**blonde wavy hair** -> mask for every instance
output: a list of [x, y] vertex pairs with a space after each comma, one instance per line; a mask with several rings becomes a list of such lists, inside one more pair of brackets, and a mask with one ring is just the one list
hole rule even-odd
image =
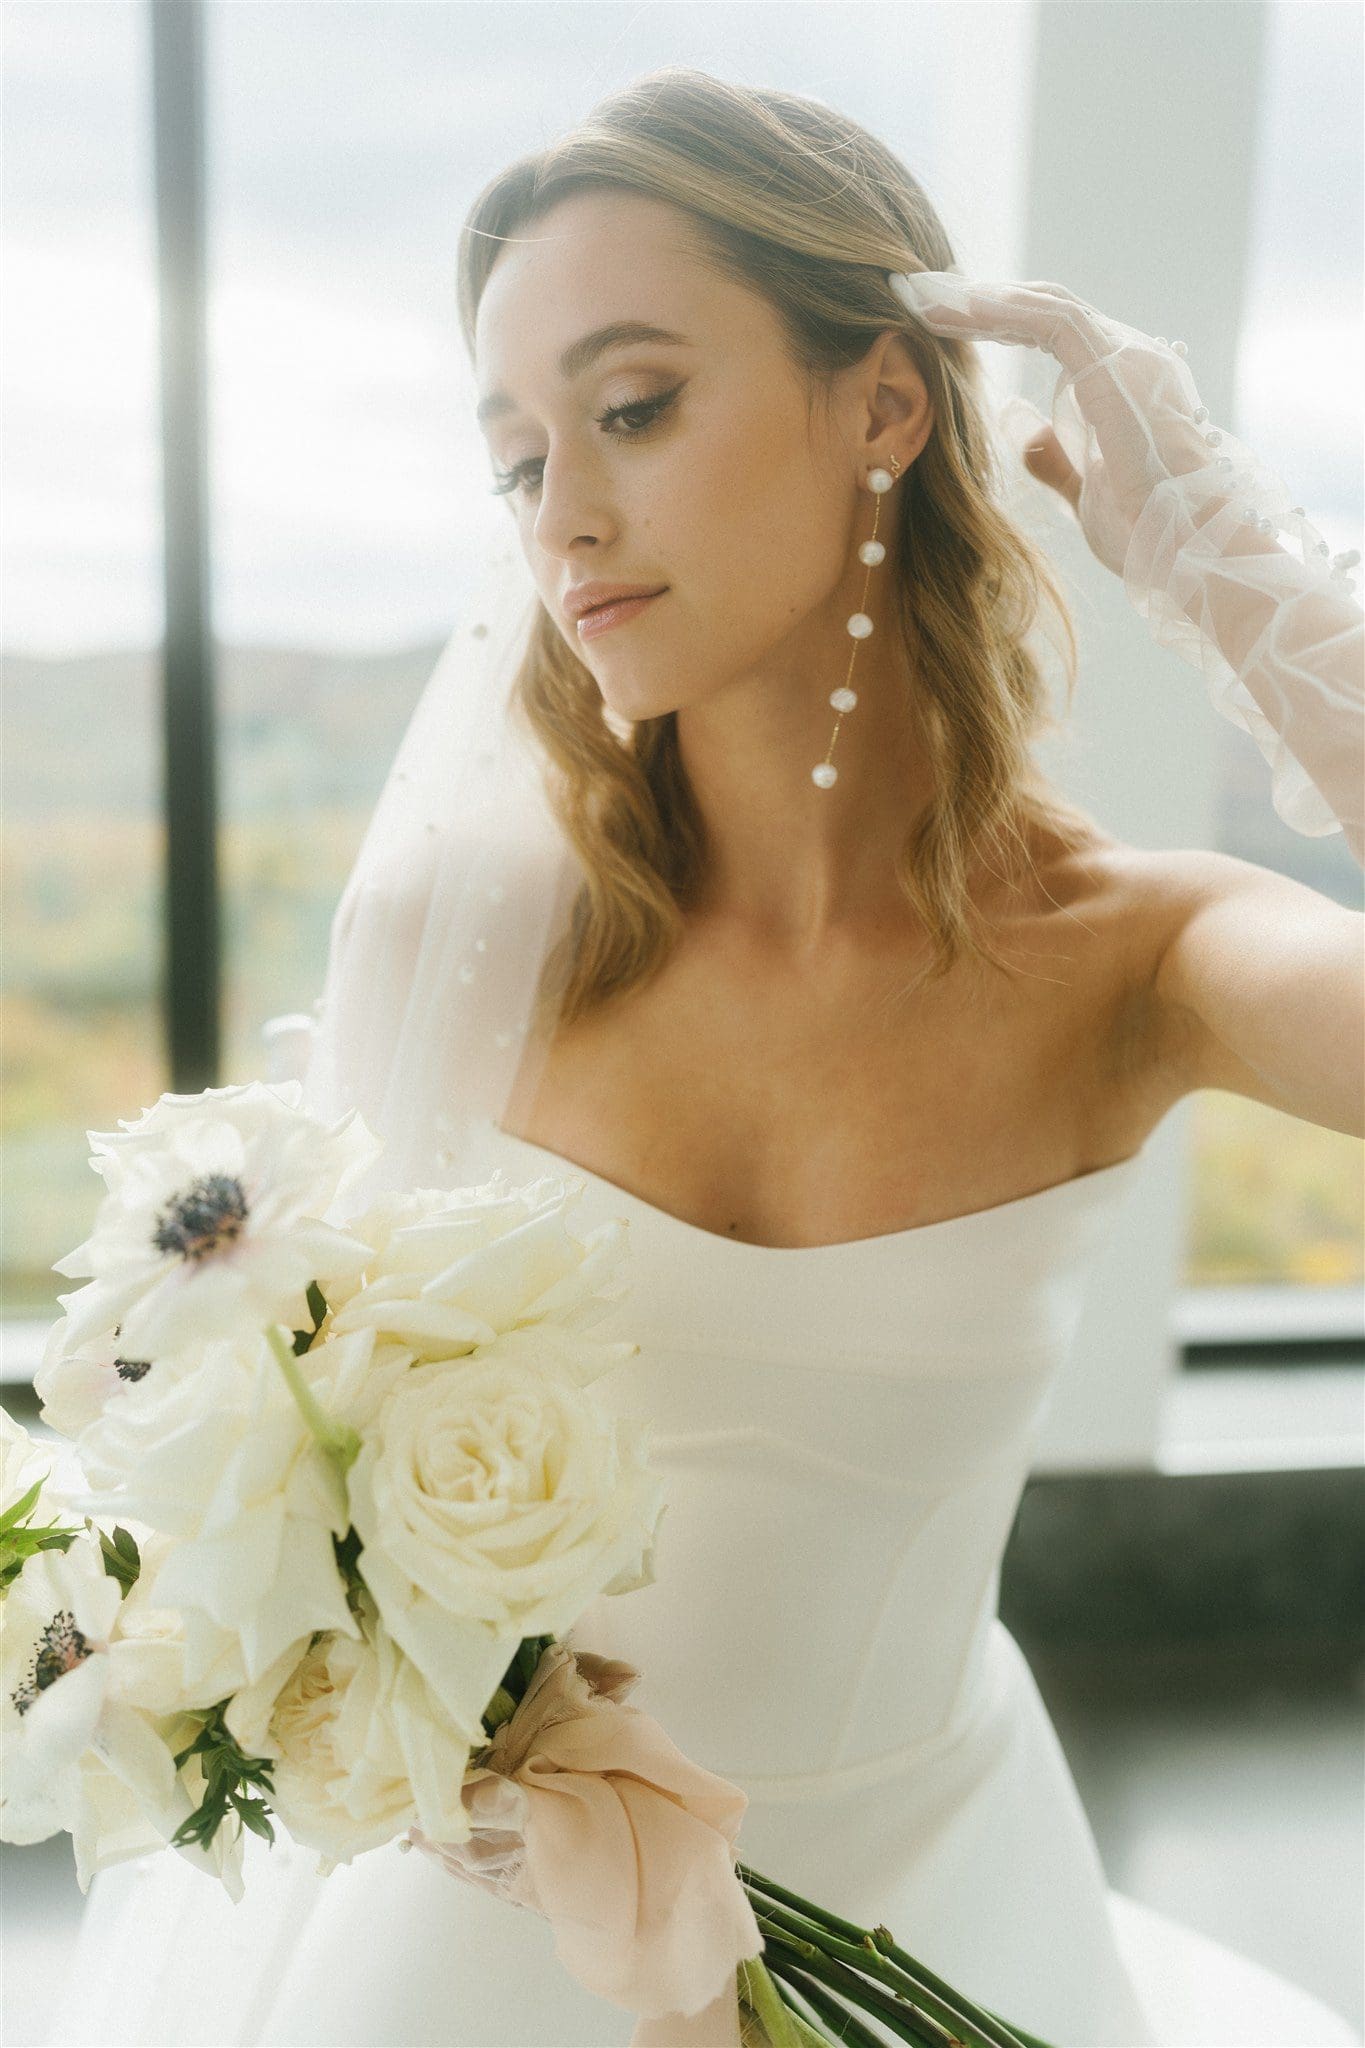
[[[1058, 725], [1048, 714], [1045, 678], [1024, 639], [1037, 618], [1063, 658], [1069, 712], [1076, 682], [1077, 646], [1066, 601], [1039, 547], [1002, 512], [993, 448], [983, 418], [983, 370], [971, 344], [915, 332], [886, 274], [954, 266], [953, 248], [923, 187], [889, 149], [852, 120], [807, 97], [730, 83], [689, 67], [664, 67], [606, 99], [570, 134], [499, 172], [476, 198], [462, 229], [457, 285], [459, 317], [471, 362], [478, 304], [504, 238], [521, 234], [568, 194], [609, 187], [669, 202], [690, 216], [702, 247], [718, 269], [768, 300], [813, 406], [888, 328], [900, 328], [928, 387], [936, 424], [906, 476], [888, 559], [894, 566], [898, 665], [920, 701], [934, 795], [898, 853], [896, 878], [929, 935], [932, 958], [911, 987], [944, 974], [962, 956], [1011, 971], [991, 942], [968, 883], [977, 859], [1013, 888], [1031, 871], [1030, 825], [1078, 846], [1097, 830], [1090, 816], [1064, 801], [1041, 774], [1030, 752], [1035, 736]], [[704, 835], [680, 757], [674, 711], [615, 730], [593, 676], [539, 607], [511, 701], [543, 749], [549, 798], [587, 877], [542, 985], [541, 1001], [565, 1024], [659, 972], [675, 943], [702, 873]]]

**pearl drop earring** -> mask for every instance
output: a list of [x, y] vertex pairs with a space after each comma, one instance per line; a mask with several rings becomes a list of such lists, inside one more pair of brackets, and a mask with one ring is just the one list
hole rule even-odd
[[[855, 644], [850, 651], [849, 669], [843, 685], [832, 692], [828, 701], [837, 713], [826, 757], [811, 770], [811, 779], [818, 788], [827, 789], [836, 782], [838, 772], [830, 760], [844, 714], [852, 710], [857, 702], [857, 694], [849, 685], [857, 649], [857, 642], [871, 635], [874, 623], [865, 610], [860, 609], [848, 618], [847, 629]], [[864, 579], [862, 602], [865, 606], [871, 569], [885, 560], [886, 548], [877, 538], [881, 495], [891, 489], [903, 466], [893, 454], [890, 458], [891, 469], [875, 468], [868, 474], [868, 486], [875, 495], [873, 532], [871, 538], [859, 546], [858, 557], [867, 567], [868, 573]]]

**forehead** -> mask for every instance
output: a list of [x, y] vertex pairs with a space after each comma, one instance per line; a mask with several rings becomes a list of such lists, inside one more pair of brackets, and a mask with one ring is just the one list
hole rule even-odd
[[575, 346], [604, 327], [651, 328], [701, 342], [722, 318], [732, 319], [735, 287], [706, 262], [686, 216], [671, 206], [632, 194], [590, 193], [565, 199], [515, 235], [499, 252], [481, 297], [475, 328], [475, 366], [483, 420], [509, 408], [494, 402], [501, 396], [514, 402], [536, 386], [547, 389], [587, 368], [588, 353]]

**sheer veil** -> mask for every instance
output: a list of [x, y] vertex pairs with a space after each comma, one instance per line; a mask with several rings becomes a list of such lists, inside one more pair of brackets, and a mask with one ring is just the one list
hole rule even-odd
[[350, 1192], [352, 1213], [384, 1186], [454, 1184], [469, 1134], [481, 1120], [501, 1121], [518, 1071], [533, 1079], [545, 1048], [531, 1026], [543, 965], [566, 924], [582, 871], [550, 807], [542, 754], [528, 725], [514, 714], [513, 689], [539, 600], [519, 547], [509, 535], [490, 546], [461, 615], [410, 718], [333, 917], [323, 993], [315, 1008], [303, 1077], [304, 1107], [331, 1120], [356, 1107], [386, 1146], [368, 1179]]

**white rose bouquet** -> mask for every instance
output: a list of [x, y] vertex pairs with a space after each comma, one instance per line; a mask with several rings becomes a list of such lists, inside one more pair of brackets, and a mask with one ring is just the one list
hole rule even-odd
[[35, 1381], [45, 1423], [71, 1441], [59, 1474], [18, 1424], [0, 1410], [0, 1839], [30, 1843], [69, 1830], [82, 1891], [99, 1868], [169, 1846], [243, 1897], [245, 1829], [274, 1842], [272, 1816], [320, 1856], [319, 1874], [393, 1841], [552, 1921], [559, 1958], [586, 1987], [638, 2014], [635, 2046], [881, 2041], [854, 2013], [872, 2015], [897, 2038], [944, 2048], [1042, 2048], [917, 1965], [883, 1928], [862, 1931], [736, 1863], [743, 1792], [682, 1756], [656, 1721], [625, 1701], [640, 1673], [564, 1640], [592, 1601], [651, 1583], [663, 1488], [648, 1463], [649, 1427], [612, 1415], [596, 1384], [639, 1350], [595, 1333], [620, 1285], [628, 1224], [612, 1219], [579, 1238], [567, 1226], [580, 1184], [562, 1178], [386, 1193], [344, 1226], [327, 1219], [382, 1149], [356, 1113], [329, 1127], [303, 1112], [298, 1081], [167, 1095], [115, 1133], [88, 1133], [105, 1190], [91, 1236], [54, 1269], [87, 1282], [62, 1301]]

